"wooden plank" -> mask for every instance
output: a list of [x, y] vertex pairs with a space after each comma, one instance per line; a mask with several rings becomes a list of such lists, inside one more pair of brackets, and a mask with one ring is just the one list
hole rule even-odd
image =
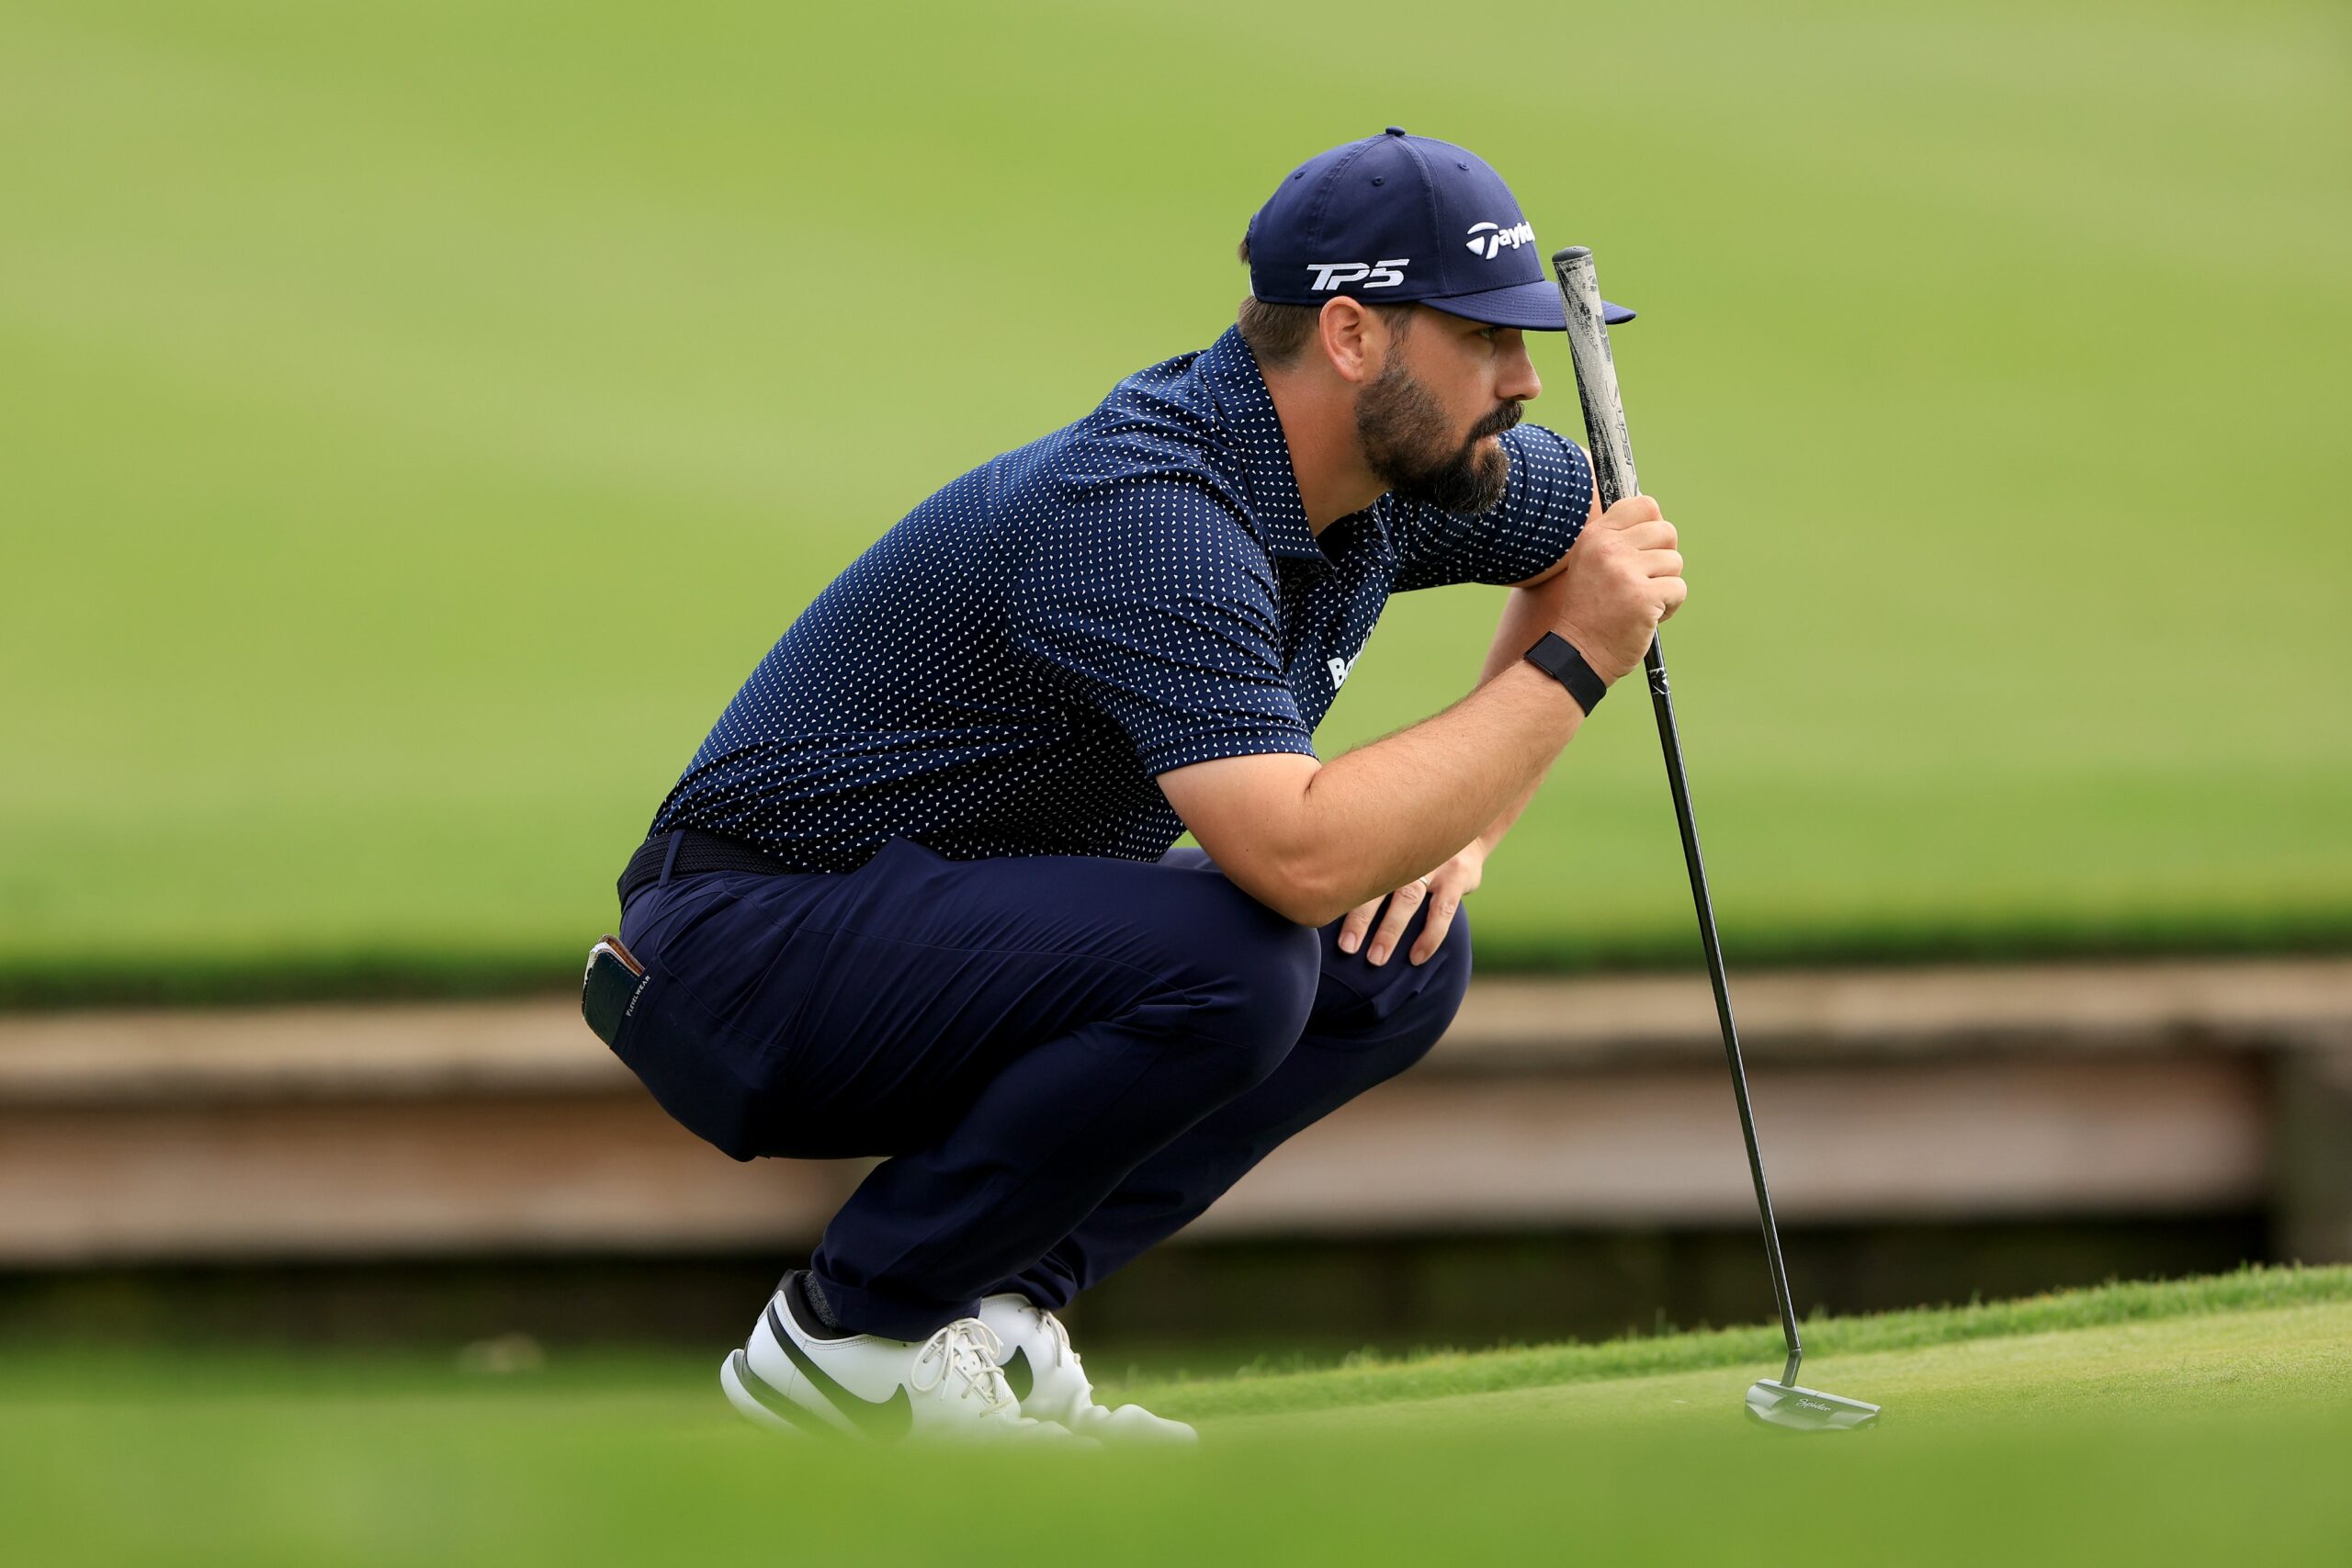
[[[1777, 1213], [1787, 1223], [2217, 1212], [2256, 1205], [2266, 1191], [2269, 1141], [2266, 1073], [2250, 1060], [2160, 1059], [2120, 1064], [1996, 1060], [1758, 1072], [1750, 1084]], [[1730, 1090], [1724, 1074], [1689, 1068], [1527, 1081], [1393, 1080], [1293, 1138], [1197, 1224], [1200, 1235], [1442, 1229], [1468, 1225], [1683, 1226], [1752, 1224], [1755, 1202]]]
[[643, 1095], [628, 1097], [265, 1104], [0, 1111], [0, 1261], [23, 1266], [278, 1258], [715, 1250], [813, 1239], [865, 1166], [845, 1162], [733, 1161], [683, 1131]]
[[[0, 1015], [0, 1104], [187, 1104], [195, 1101], [630, 1092], [634, 1082], [581, 1021], [573, 998], [495, 1002]], [[1734, 976], [1743, 1043], [1759, 1059], [1943, 1054], [1959, 1049], [2053, 1051], [2235, 1050], [2295, 1045], [2352, 1048], [2352, 960], [2317, 959], [1852, 971], [1768, 971]], [[1721, 1043], [1702, 974], [1571, 978], [1481, 977], [1423, 1073], [1530, 1071], [1549, 1064], [1582, 1069], [1622, 1060], [1654, 1062], [1674, 1053], [1715, 1060]]]
[[[24, 1264], [282, 1257], [368, 1257], [566, 1251], [661, 1252], [808, 1244], [865, 1168], [853, 1163], [729, 1160], [679, 1130], [641, 1097], [12, 1111], [0, 1115], [0, 1260]], [[2004, 1060], [1760, 1072], [1754, 1089], [1778, 1205], [1788, 1221], [2200, 1213], [2249, 1206], [2261, 1199], [2268, 1151], [2267, 1091], [2258, 1062], [2185, 1057], [2120, 1064]], [[1241, 1183], [1190, 1233], [1197, 1237], [1546, 1224], [1622, 1226], [1743, 1224], [1752, 1202], [1728, 1089], [1720, 1071], [1676, 1066], [1527, 1081], [1398, 1077], [1299, 1134]]]
[[[861, 1163], [730, 1162], [671, 1123], [582, 1023], [570, 998], [425, 1006], [0, 1017], [0, 1265], [558, 1252], [649, 1252], [806, 1247], [865, 1168]], [[2352, 1022], [2352, 961], [2309, 960], [1752, 976], [1736, 985], [1775, 1199], [1790, 1222], [2215, 1212], [2274, 1201], [2314, 1258], [2352, 1243], [2338, 1183]], [[1704, 977], [1680, 975], [1556, 980], [1483, 978], [1429, 1062], [1300, 1134], [1194, 1227], [1200, 1236], [1529, 1225], [1627, 1226], [1744, 1224], [1752, 1202]]]
[[[1928, 1056], [1964, 1050], [2082, 1053], [2352, 1047], [2352, 960], [2235, 960], [1732, 973], [1731, 993], [1743, 1048], [1761, 1058]], [[1616, 1060], [1657, 1061], [1667, 1052], [1721, 1056], [1721, 1037], [1706, 977], [1696, 973], [1569, 980], [1502, 976], [1476, 982], [1445, 1043], [1455, 1067], [1511, 1066], [1531, 1057], [1572, 1057], [1584, 1066]]]

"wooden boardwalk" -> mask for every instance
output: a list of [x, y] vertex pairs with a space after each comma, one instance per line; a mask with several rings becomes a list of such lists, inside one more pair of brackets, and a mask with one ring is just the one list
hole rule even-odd
[[[671, 1124], [560, 998], [504, 1003], [0, 1016], [0, 1268], [274, 1259], [679, 1252], [805, 1246], [865, 1168], [859, 1162], [730, 1162]], [[1755, 973], [1734, 982], [1776, 1204], [1791, 1223], [2269, 1212], [2285, 1249], [2311, 1260], [2352, 1258], [2352, 960]], [[1544, 981], [1509, 976], [1476, 982], [1456, 1026], [1426, 1063], [1295, 1138], [1187, 1234], [1204, 1236], [1402, 1233], [1504, 1226], [1670, 1227], [1741, 1224], [1752, 1204], [1708, 989], [1698, 974]]]

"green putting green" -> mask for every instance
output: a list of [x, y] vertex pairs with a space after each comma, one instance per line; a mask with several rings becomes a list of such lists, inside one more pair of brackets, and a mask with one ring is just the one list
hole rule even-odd
[[2229, 1551], [2278, 1562], [2329, 1562], [2352, 1517], [2340, 1481], [2352, 1444], [2352, 1269], [2269, 1269], [2174, 1286], [2123, 1286], [2007, 1305], [1815, 1323], [1824, 1385], [1887, 1404], [1885, 1422], [1871, 1433], [1800, 1437], [1747, 1426], [1738, 1402], [1769, 1334], [1758, 1330], [1402, 1361], [1281, 1377], [1129, 1389], [1203, 1425], [1198, 1453], [1017, 1456], [811, 1444], [752, 1429], [719, 1401], [713, 1354], [692, 1358], [559, 1351], [538, 1373], [467, 1378], [443, 1359], [153, 1352], [127, 1359], [17, 1349], [0, 1357], [11, 1393], [0, 1422], [0, 1501], [13, 1549], [41, 1563], [624, 1562], [824, 1558], [870, 1562], [1202, 1562], [1606, 1561], [1677, 1562], [2210, 1561]]
[[[1988, 1380], [1980, 1373], [1944, 1377], [1944, 1359], [1973, 1346], [1991, 1346], [1989, 1368], [2018, 1368], [2030, 1382], [2042, 1367], [2062, 1379], [2069, 1367], [2145, 1354], [2160, 1364], [2177, 1349], [2184, 1358], [2220, 1324], [2300, 1342], [2345, 1327], [2352, 1312], [2352, 1268], [2256, 1268], [2227, 1275], [2176, 1280], [2116, 1283], [2014, 1301], [1816, 1320], [1800, 1325], [1808, 1353], [1801, 1382], [1880, 1403], [1870, 1388], [1840, 1386], [1850, 1368], [1907, 1379], [1915, 1372], [1959, 1389]], [[1608, 1341], [1479, 1351], [1430, 1350], [1401, 1358], [1361, 1354], [1343, 1366], [1270, 1376], [1157, 1381], [1137, 1385], [1131, 1396], [1192, 1419], [1302, 1415], [1533, 1394], [1545, 1403], [1558, 1391], [1589, 1385], [1623, 1391], [1676, 1381], [1728, 1391], [1734, 1408], [1748, 1377], [1779, 1375], [1784, 1352], [1778, 1326], [1747, 1326]], [[2321, 1382], [2341, 1395], [2352, 1395], [2352, 1337], [2346, 1337]]]
[[[2010, 1423], [2051, 1416], [2165, 1419], [2202, 1408], [2238, 1406], [2254, 1415], [2267, 1407], [2319, 1404], [2352, 1408], [2352, 1300], [2252, 1316], [2200, 1317], [2096, 1332], [2074, 1330], [1869, 1354], [1824, 1357], [1808, 1362], [1798, 1382], [1884, 1406], [1883, 1421], [1933, 1429], [1965, 1421]], [[1709, 1371], [1447, 1397], [1364, 1410], [1331, 1410], [1310, 1416], [1240, 1418], [1234, 1424], [1283, 1423], [1284, 1431], [1357, 1430], [1376, 1423], [1411, 1431], [1438, 1427], [1475, 1430], [1496, 1424], [1596, 1432], [1652, 1425], [1683, 1430], [1711, 1427], [1737, 1412], [1747, 1379]], [[1778, 1378], [1780, 1369], [1768, 1359], [1752, 1369], [1755, 1376]]]
[[[1731, 960], [2341, 943], [2352, 936], [2352, 760], [2339, 349], [2352, 322], [2341, 12], [2330, 5], [1754, 8], [1705, 0], [1529, 10], [1492, 34], [1424, 41], [1425, 9], [1383, 0], [1348, 12], [1354, 62], [1325, 69], [1330, 16], [1219, 1], [1179, 7], [671, 6], [17, 0], [0, 14], [0, 423], [7, 430], [0, 717], [0, 996], [249, 993], [559, 984], [610, 915], [611, 878], [741, 677], [829, 577], [937, 483], [1084, 412], [1119, 375], [1214, 337], [1246, 284], [1231, 251], [1249, 212], [1298, 158], [1388, 122], [1477, 147], [1512, 180], [1545, 244], [1590, 243], [1610, 293], [1643, 310], [1617, 353], [1644, 478], [1684, 529], [1694, 598], [1668, 633], [1695, 795]], [[1470, 906], [1487, 964], [1694, 960], [1695, 945], [1655, 737], [1635, 688], [1573, 744]], [[1502, 594], [1470, 587], [1396, 600], [1320, 737], [1329, 755], [1435, 712], [1472, 684]], [[1544, 343], [1539, 420], [1577, 427], [1566, 353]]]

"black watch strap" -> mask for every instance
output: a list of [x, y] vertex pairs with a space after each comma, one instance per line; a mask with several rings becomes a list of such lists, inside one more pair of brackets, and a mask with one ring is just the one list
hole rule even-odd
[[1605, 694], [1608, 684], [1573, 645], [1555, 632], [1548, 632], [1526, 651], [1525, 658], [1561, 682], [1589, 716]]

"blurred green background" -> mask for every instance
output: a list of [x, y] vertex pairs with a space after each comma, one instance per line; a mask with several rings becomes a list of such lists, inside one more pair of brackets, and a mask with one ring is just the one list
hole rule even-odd
[[[554, 984], [612, 915], [611, 878], [741, 678], [825, 581], [939, 482], [1083, 412], [1124, 373], [1215, 337], [1247, 285], [1231, 249], [1250, 210], [1297, 160], [1390, 122], [1477, 148], [1512, 181], [1545, 244], [1591, 243], [1610, 293], [1643, 310], [1617, 354], [1645, 479], [1683, 529], [1695, 597], [1666, 639], [1728, 951], [1741, 959], [2340, 944], [2352, 936], [2352, 535], [2341, 525], [2344, 344], [2352, 322], [2348, 15], [2340, 5], [1575, 6], [1434, 28], [1426, 6], [1082, 6], [7, 3], [0, 8], [0, 987], [18, 998]], [[1577, 738], [1473, 902], [1485, 964], [1696, 961], [1655, 733], [1635, 697]], [[1396, 599], [1319, 740], [1327, 757], [1435, 711], [1470, 688], [1503, 591], [1463, 588]], [[1571, 367], [1549, 341], [1538, 420], [1577, 432]]]

